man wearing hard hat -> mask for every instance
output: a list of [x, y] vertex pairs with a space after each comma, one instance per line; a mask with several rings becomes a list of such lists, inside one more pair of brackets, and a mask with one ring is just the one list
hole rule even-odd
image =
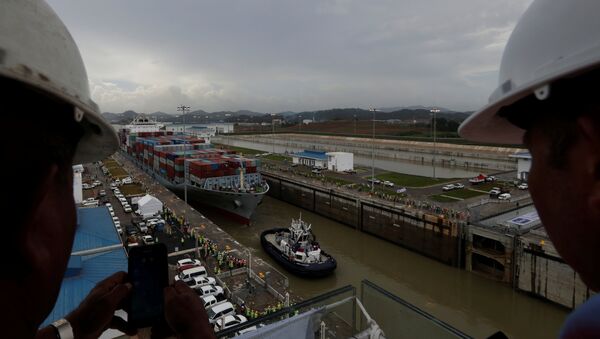
[[[131, 288], [126, 273], [121, 272], [109, 277], [95, 287], [81, 305], [64, 319], [38, 331], [38, 328], [53, 308], [65, 273], [73, 242], [76, 224], [76, 214], [72, 188], [72, 164], [86, 163], [103, 159], [117, 150], [118, 140], [115, 131], [100, 115], [98, 107], [90, 98], [88, 79], [78, 48], [66, 28], [50, 7], [41, 0], [1, 0], [0, 5], [0, 86], [3, 127], [0, 139], [3, 174], [2, 204], [4, 221], [0, 251], [0, 333], [3, 338], [96, 338], [108, 327], [116, 328], [130, 334], [135, 332], [121, 319], [114, 316], [115, 310], [121, 307]], [[193, 291], [184, 283], [165, 289], [165, 318], [172, 332], [183, 337], [213, 336], [201, 303]]]
[[[600, 101], [597, 92], [600, 87], [600, 21], [597, 16], [600, 11], [600, 0], [535, 0], [519, 21], [506, 46], [500, 67], [498, 88], [491, 94], [488, 106], [468, 118], [459, 128], [460, 136], [478, 142], [525, 144], [532, 154], [532, 164], [529, 175], [529, 189], [544, 226], [560, 254], [577, 272], [590, 289], [600, 291]], [[600, 296], [596, 296], [570, 314], [561, 331], [561, 337], [600, 337]]]

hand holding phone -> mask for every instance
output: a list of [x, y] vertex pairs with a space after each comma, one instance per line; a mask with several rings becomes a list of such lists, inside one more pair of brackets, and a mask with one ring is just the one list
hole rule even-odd
[[168, 286], [167, 248], [164, 244], [159, 243], [157, 244], [135, 247], [129, 251], [129, 278], [133, 287], [131, 293], [130, 306], [128, 312], [128, 322], [136, 328], [140, 328], [149, 327], [158, 323], [164, 318], [164, 288]]

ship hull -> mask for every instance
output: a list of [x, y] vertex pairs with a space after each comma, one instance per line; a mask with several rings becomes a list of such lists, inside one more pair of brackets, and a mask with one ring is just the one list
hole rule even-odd
[[[187, 188], [188, 203], [194, 203], [218, 209], [231, 219], [243, 224], [248, 224], [257, 206], [261, 203], [269, 188], [262, 192], [258, 193], [243, 193], [216, 191], [203, 189], [189, 184]], [[141, 167], [156, 181], [183, 199], [185, 194], [184, 189], [184, 184], [175, 184], [154, 173], [150, 169]]]

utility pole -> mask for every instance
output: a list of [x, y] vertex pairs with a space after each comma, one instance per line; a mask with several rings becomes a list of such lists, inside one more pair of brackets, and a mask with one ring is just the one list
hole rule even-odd
[[[184, 143], [184, 193], [184, 199], [186, 206], [186, 210], [188, 201], [187, 197], [187, 193], [188, 177], [187, 172], [185, 166], [185, 161], [187, 154], [187, 145], [188, 144]], [[185, 138], [186, 128], [186, 112], [190, 112], [190, 106], [186, 106], [182, 104], [183, 105], [177, 106], [177, 110], [182, 112], [183, 114], [183, 134]]]
[[434, 146], [433, 155], [433, 178], [436, 179], [436, 156], [437, 150], [436, 145], [436, 113], [440, 113], [440, 109], [434, 108], [429, 111], [433, 114], [433, 142]]
[[301, 133], [302, 117], [300, 114], [298, 117], [299, 121], [298, 122], [298, 129], [299, 133]]
[[357, 117], [355, 113], [354, 115], [354, 136], [356, 136], [357, 132]]
[[372, 167], [371, 188], [371, 193], [374, 193], [375, 177], [374, 173], [375, 159], [374, 152], [375, 154], [375, 113], [377, 110], [373, 108], [369, 108], [369, 112], [370, 111], [373, 113], [372, 122]]
[[271, 153], [275, 154], [275, 129], [274, 120], [275, 114], [272, 113], [271, 115], [272, 119], [272, 134], [273, 152]]

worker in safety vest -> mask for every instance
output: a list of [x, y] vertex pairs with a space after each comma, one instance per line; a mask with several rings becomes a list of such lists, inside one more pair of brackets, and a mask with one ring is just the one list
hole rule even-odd
[[[487, 105], [467, 119], [458, 130], [463, 138], [483, 143], [524, 144], [531, 153], [532, 163], [528, 178], [529, 189], [539, 215], [554, 245], [564, 260], [571, 265], [590, 289], [600, 291], [600, 101], [598, 97], [600, 78], [600, 0], [535, 0], [520, 19], [505, 48], [500, 67], [498, 87], [491, 95]], [[560, 334], [561, 338], [600, 338], [600, 293], [575, 310], [566, 320]]]

